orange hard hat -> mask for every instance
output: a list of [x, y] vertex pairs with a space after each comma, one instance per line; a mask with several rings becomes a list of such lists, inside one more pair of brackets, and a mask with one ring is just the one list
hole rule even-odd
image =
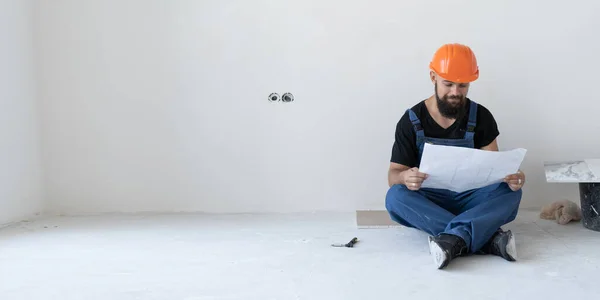
[[479, 71], [476, 58], [472, 50], [468, 46], [454, 43], [456, 44], [446, 44], [440, 47], [436, 52], [430, 64], [430, 69], [446, 80], [459, 83], [466, 83], [474, 81], [479, 77]]

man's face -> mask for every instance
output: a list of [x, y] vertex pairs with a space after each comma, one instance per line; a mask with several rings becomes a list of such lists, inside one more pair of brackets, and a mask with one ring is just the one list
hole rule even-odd
[[435, 81], [435, 92], [438, 108], [443, 117], [455, 119], [462, 117], [466, 110], [466, 98], [469, 87], [469, 83], [455, 83], [436, 76]]

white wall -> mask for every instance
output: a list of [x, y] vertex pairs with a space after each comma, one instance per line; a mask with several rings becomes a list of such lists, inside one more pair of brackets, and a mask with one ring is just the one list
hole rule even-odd
[[39, 152], [39, 139], [38, 132], [35, 79], [35, 67], [34, 63], [32, 17], [33, 8], [32, 1], [26, 0], [0, 0], [0, 153], [0, 225], [28, 218], [43, 210], [41, 187], [41, 176]]
[[[433, 90], [428, 78], [428, 63], [436, 48], [449, 41], [469, 44], [478, 54], [482, 78], [472, 86], [470, 97], [491, 109], [500, 124], [500, 148], [526, 147], [529, 151], [524, 167], [529, 179], [522, 207], [535, 207], [559, 197], [577, 197], [577, 186], [545, 184], [542, 161], [599, 156], [598, 122], [592, 121], [600, 107], [595, 91], [596, 86], [599, 21], [595, 15], [600, 7], [599, 1], [506, 1], [382, 1], [300, 0], [278, 1], [57, 0], [39, 2], [39, 49], [46, 183], [51, 210], [66, 213], [122, 211], [204, 211], [217, 212], [351, 210], [359, 208], [382, 208], [387, 187], [386, 178], [395, 125], [406, 108], [429, 96]], [[270, 103], [265, 100], [270, 92], [294, 93], [296, 101], [290, 104]]]

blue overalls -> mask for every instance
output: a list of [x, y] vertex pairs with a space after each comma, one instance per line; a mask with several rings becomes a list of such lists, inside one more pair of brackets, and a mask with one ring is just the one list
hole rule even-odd
[[[459, 193], [442, 189], [422, 188], [417, 191], [411, 191], [404, 185], [397, 184], [391, 187], [386, 196], [386, 208], [390, 215], [391, 219], [400, 224], [421, 230], [431, 235], [437, 235], [441, 233], [453, 234], [462, 237], [465, 241], [471, 253], [477, 252], [501, 226], [514, 220], [517, 214], [522, 195], [522, 190], [512, 191], [506, 183], [501, 183]], [[477, 103], [470, 101], [470, 109], [467, 129], [462, 139], [443, 139], [427, 137], [416, 114], [410, 108], [408, 112], [417, 136], [416, 140], [419, 151], [419, 162], [423, 151], [425, 143], [462, 147], [474, 148], [474, 130], [476, 125]]]

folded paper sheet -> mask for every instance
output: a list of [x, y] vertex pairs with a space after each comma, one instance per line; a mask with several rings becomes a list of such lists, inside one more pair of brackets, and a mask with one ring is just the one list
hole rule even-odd
[[430, 175], [422, 184], [421, 188], [435, 188], [451, 190], [457, 192], [461, 192], [482, 187], [503, 181], [506, 176], [517, 172], [526, 154], [526, 150], [521, 148], [508, 151], [488, 151], [476, 149], [438, 145], [425, 144], [424, 150], [419, 169], [420, 172]]

